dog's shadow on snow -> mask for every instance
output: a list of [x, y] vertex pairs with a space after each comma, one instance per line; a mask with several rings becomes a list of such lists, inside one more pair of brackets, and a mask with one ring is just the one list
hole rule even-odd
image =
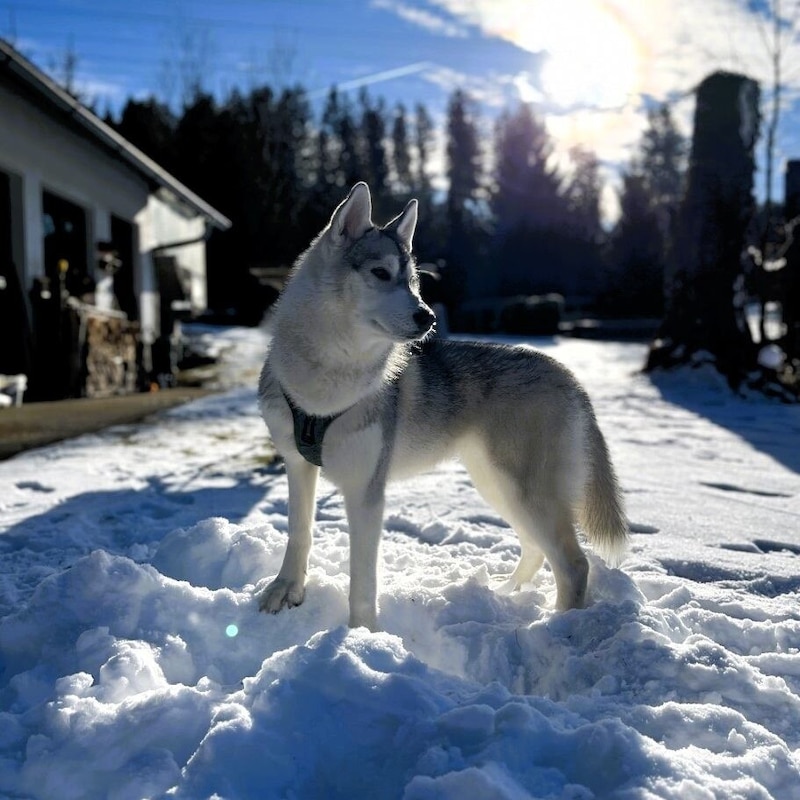
[[646, 376], [666, 401], [684, 408], [736, 434], [760, 451], [768, 455], [796, 473], [800, 473], [800, 448], [796, 445], [800, 437], [800, 406], [783, 404], [760, 398], [750, 399], [737, 396], [724, 385], [704, 386], [699, 392], [695, 383], [683, 379], [677, 374], [656, 372]]
[[[233, 523], [241, 522], [253, 508], [263, 500], [269, 488], [258, 471], [249, 470], [234, 477], [235, 483], [217, 487], [193, 488], [189, 485], [173, 484], [161, 477], [150, 477], [142, 488], [125, 487], [118, 490], [90, 491], [76, 495], [37, 515], [27, 517], [0, 534], [0, 557], [10, 565], [23, 558], [27, 569], [50, 571], [55, 565], [64, 568], [96, 549], [144, 560], [169, 532], [179, 528], [192, 526], [209, 517], [222, 517]], [[43, 483], [26, 481], [18, 484], [17, 489], [38, 493], [47, 493], [54, 490]]]

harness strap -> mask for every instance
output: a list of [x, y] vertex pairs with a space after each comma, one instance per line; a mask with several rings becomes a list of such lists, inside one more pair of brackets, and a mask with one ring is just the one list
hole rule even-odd
[[308, 462], [321, 467], [322, 463], [321, 453], [324, 436], [330, 424], [340, 416], [342, 412], [329, 416], [317, 416], [308, 414], [297, 406], [284, 391], [283, 394], [290, 408], [293, 418], [295, 443], [298, 451]]

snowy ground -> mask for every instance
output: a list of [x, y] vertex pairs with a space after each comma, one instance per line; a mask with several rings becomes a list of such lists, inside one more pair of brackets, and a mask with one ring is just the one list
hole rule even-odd
[[280, 466], [269, 463], [268, 438], [256, 410], [253, 387], [265, 343], [260, 332], [230, 329], [208, 340], [224, 351], [223, 383], [245, 385], [160, 415], [155, 423], [120, 427], [0, 462], [0, 797], [135, 800], [142, 798], [487, 800], [497, 798], [800, 799], [800, 409], [734, 398], [708, 374], [651, 381], [634, 373], [644, 358], [641, 345], [561, 340], [535, 343], [571, 366], [590, 391], [622, 480], [633, 534], [631, 554], [620, 572], [592, 560], [590, 609], [556, 614], [552, 575], [545, 569], [527, 589], [509, 597], [492, 590], [512, 568], [518, 552], [514, 534], [477, 497], [462, 469], [453, 463], [391, 490], [385, 524], [380, 634], [347, 630], [347, 532], [341, 500], [323, 481], [306, 603], [273, 617], [257, 613], [253, 591], [278, 570], [286, 537], [287, 490]]

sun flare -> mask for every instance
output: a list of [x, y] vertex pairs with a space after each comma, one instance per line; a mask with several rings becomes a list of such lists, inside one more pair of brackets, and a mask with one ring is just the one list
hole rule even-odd
[[[515, 76], [514, 85], [521, 101], [535, 104], [555, 142], [554, 157], [565, 170], [571, 169], [570, 149], [576, 146], [593, 151], [602, 162], [617, 162], [627, 158], [631, 147], [641, 134], [644, 124], [641, 108], [641, 97], [653, 80], [652, 25], [667, 27], [663, 4], [649, 6], [644, 25], [641, 6], [614, 0], [493, 0], [480, 5], [482, 27], [491, 33], [531, 53], [531, 68]], [[608, 219], [614, 219], [618, 212], [613, 191], [609, 191], [603, 199], [603, 215]]]
[[632, 28], [618, 10], [607, 0], [542, 0], [534, 3], [521, 3], [515, 26], [506, 33], [516, 44], [534, 53], [545, 53], [545, 62], [540, 74], [540, 85], [547, 101], [564, 109], [586, 106], [597, 108], [619, 108], [630, 102], [639, 91], [644, 59], [641, 45]]

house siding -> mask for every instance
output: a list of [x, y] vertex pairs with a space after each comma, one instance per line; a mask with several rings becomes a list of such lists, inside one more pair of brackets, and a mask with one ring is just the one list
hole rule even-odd
[[[147, 205], [150, 193], [148, 185], [128, 168], [100, 150], [88, 140], [59, 124], [29, 101], [0, 85], [0, 108], [3, 114], [0, 129], [0, 169], [15, 177], [19, 182], [21, 197], [16, 198], [21, 218], [13, 220], [15, 230], [22, 232], [13, 250], [24, 289], [30, 289], [33, 280], [45, 275], [42, 221], [42, 193], [47, 190], [83, 208], [87, 216], [87, 263], [94, 272], [94, 243], [109, 236], [111, 213], [133, 221]], [[134, 264], [134, 274], [140, 270], [140, 264]]]
[[82, 208], [86, 219], [85, 260], [89, 277], [96, 281], [103, 276], [97, 266], [96, 243], [110, 240], [112, 215], [132, 224], [134, 244], [132, 259], [133, 284], [138, 304], [139, 336], [144, 347], [143, 362], [146, 369], [152, 362], [148, 349], [163, 335], [158, 282], [154, 265], [154, 255], [173, 255], [194, 313], [206, 308], [206, 254], [204, 238], [208, 220], [166, 188], [157, 189], [151, 181], [77, 127], [60, 110], [52, 111], [35, 97], [17, 91], [13, 83], [5, 85], [0, 74], [0, 170], [9, 176], [12, 240], [10, 249], [23, 291], [28, 318], [34, 320], [30, 294], [36, 279], [45, 277], [43, 194], [47, 192]]

